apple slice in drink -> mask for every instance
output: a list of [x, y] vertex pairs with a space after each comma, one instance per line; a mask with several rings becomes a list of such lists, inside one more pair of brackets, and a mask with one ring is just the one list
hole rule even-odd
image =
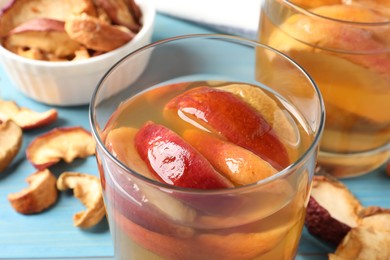
[[251, 151], [270, 163], [273, 167], [279, 170], [289, 165], [289, 157], [286, 148], [276, 134], [272, 127], [257, 110], [241, 99], [226, 91], [208, 87], [199, 87], [187, 91], [182, 94], [175, 97], [166, 105], [164, 110], [165, 116], [169, 121], [174, 122], [181, 119], [207, 129], [224, 137], [229, 141]]
[[[148, 186], [149, 184], [127, 176], [127, 174], [118, 171], [114, 171], [115, 178], [122, 189], [117, 189], [106, 184], [106, 188], [109, 200], [116, 199], [112, 203], [116, 204], [119, 211], [133, 222], [138, 224], [152, 231], [179, 237], [190, 236], [193, 232], [191, 228], [187, 228], [174, 224], [174, 221], [181, 223], [190, 222], [196, 217], [196, 212], [192, 209], [169, 195], [154, 188]], [[110, 131], [105, 142], [108, 149], [116, 158], [132, 170], [150, 179], [155, 180], [154, 176], [149, 170], [145, 162], [141, 159], [136, 150], [134, 142], [134, 138], [138, 130], [130, 127], [122, 127]]]
[[178, 238], [162, 235], [158, 233], [150, 231], [132, 222], [122, 218], [121, 216], [117, 216], [122, 225], [123, 230], [137, 243], [146, 249], [165, 259], [186, 259], [190, 260], [203, 259], [253, 259], [269, 251], [273, 248], [277, 246], [293, 227], [293, 220], [289, 221], [288, 224], [279, 227], [268, 231], [260, 232], [221, 234], [205, 233], [189, 238]]
[[232, 183], [215, 170], [211, 165], [199, 152], [186, 142], [177, 134], [168, 128], [162, 125], [156, 124], [152, 122], [147, 122], [138, 132], [135, 137], [135, 146], [142, 159], [146, 162], [149, 168], [155, 175], [162, 182], [180, 187], [198, 189], [216, 189], [233, 187]]
[[298, 159], [299, 153], [298, 145], [300, 144], [300, 140], [299, 131], [295, 122], [291, 115], [289, 115], [285, 108], [280, 105], [263, 90], [259, 87], [255, 87], [251, 85], [240, 83], [234, 83], [217, 87], [217, 88], [231, 93], [240, 98], [257, 110], [271, 126], [274, 130], [279, 139], [283, 141], [288, 152], [290, 160], [294, 161]]
[[139, 131], [135, 138], [135, 144], [140, 156], [146, 163], [155, 177], [164, 183], [170, 184], [182, 188], [191, 188], [188, 190], [176, 189], [172, 191], [172, 196], [187, 205], [203, 212], [214, 215], [231, 214], [242, 204], [242, 198], [236, 197], [232, 197], [229, 192], [222, 192], [211, 196], [206, 200], [195, 190], [205, 189], [214, 191], [234, 187], [233, 183], [222, 175], [221, 173], [217, 172], [206, 158], [180, 136], [165, 126], [151, 122], [147, 122]]
[[223, 174], [233, 182], [238, 185], [245, 185], [254, 183], [271, 176], [278, 172], [268, 162], [262, 159], [250, 151], [241, 147], [220, 139], [208, 133], [197, 130], [188, 130], [183, 133], [183, 138], [199, 151], [213, 166], [218, 171]]

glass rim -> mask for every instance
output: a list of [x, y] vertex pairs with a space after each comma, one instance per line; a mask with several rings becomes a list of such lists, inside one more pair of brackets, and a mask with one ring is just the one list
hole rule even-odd
[[[377, 22], [366, 22], [352, 21], [339, 19], [317, 14], [288, 0], [282, 0], [282, 2], [289, 6], [298, 12], [302, 14], [310, 17], [314, 17], [325, 20], [338, 23], [353, 25], [358, 26], [373, 27], [386, 26], [390, 26], [390, 19], [389, 21]], [[273, 0], [276, 1], [278, 0]]]
[[[281, 52], [267, 45], [248, 39], [237, 36], [218, 34], [190, 34], [171, 37], [148, 44], [126, 55], [112, 66], [103, 76], [99, 81], [92, 95], [89, 107], [89, 118], [92, 134], [94, 136], [96, 143], [102, 150], [104, 154], [108, 158], [124, 171], [129, 174], [153, 186], [177, 192], [205, 194], [221, 194], [241, 191], [268, 184], [280, 179], [294, 171], [313, 151], [319, 142], [325, 125], [325, 107], [321, 92], [312, 78], [302, 67], [289, 57]], [[145, 51], [166, 43], [191, 39], [206, 39], [211, 40], [216, 39], [226, 41], [251, 47], [259, 47], [272, 51], [295, 66], [305, 77], [313, 87], [318, 98], [320, 110], [320, 119], [316, 133], [311, 144], [299, 158], [277, 173], [269, 177], [250, 184], [221, 189], [200, 189], [180, 187], [150, 179], [139, 173], [127, 166], [115, 157], [107, 148], [100, 136], [95, 119], [95, 107], [101, 89], [105, 81], [110, 75], [118, 67], [129, 58]]]

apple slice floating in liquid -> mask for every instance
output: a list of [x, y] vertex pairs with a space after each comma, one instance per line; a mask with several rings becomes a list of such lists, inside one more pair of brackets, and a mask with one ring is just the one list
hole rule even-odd
[[289, 165], [289, 157], [286, 148], [280, 140], [273, 129], [260, 113], [243, 100], [226, 91], [207, 87], [198, 87], [187, 91], [171, 100], [164, 109], [165, 116], [169, 121], [176, 120], [178, 115], [186, 120], [195, 124], [199, 124], [203, 127], [224, 137], [229, 141], [235, 144], [251, 151], [270, 163], [275, 169], [280, 170]]
[[223, 174], [237, 185], [242, 185], [251, 184], [271, 176], [278, 172], [269, 163], [248, 150], [227, 141], [222, 140], [208, 133], [197, 130], [188, 130], [183, 133], [183, 138], [199, 151], [213, 166], [218, 171]]
[[216, 189], [233, 187], [233, 184], [214, 169], [208, 161], [194, 148], [185, 141], [177, 134], [163, 125], [156, 124], [152, 122], [147, 122], [138, 132], [135, 137], [135, 145], [138, 152], [141, 157], [147, 164], [150, 169], [159, 179], [165, 183], [181, 187], [199, 189]]

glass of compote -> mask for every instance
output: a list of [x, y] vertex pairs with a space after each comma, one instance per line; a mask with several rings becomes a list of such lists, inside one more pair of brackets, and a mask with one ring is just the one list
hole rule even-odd
[[190, 35], [166, 39], [144, 47], [126, 56], [108, 71], [97, 87], [90, 103], [90, 119], [93, 135], [96, 140], [97, 160], [108, 217], [117, 259], [294, 259], [300, 238], [317, 155], [318, 145], [324, 124], [324, 108], [320, 92], [310, 77], [292, 60], [278, 51], [256, 42], [231, 36], [215, 35]]
[[326, 110], [326, 124], [320, 147], [320, 152], [318, 161], [324, 170], [340, 178], [351, 177], [369, 173], [380, 166], [390, 158], [390, 20], [390, 1], [384, 0], [319, 0], [315, 1], [307, 0], [264, 0], [262, 4], [259, 27], [259, 41], [275, 48], [292, 58], [308, 72], [320, 89], [324, 99]]

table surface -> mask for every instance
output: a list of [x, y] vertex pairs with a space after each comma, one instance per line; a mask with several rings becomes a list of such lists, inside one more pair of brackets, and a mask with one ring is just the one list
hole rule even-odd
[[[91, 229], [85, 230], [74, 227], [72, 219], [73, 214], [84, 209], [82, 205], [71, 193], [61, 192], [57, 203], [48, 210], [38, 214], [25, 216], [15, 212], [7, 200], [7, 194], [19, 191], [28, 186], [24, 179], [35, 171], [31, 164], [25, 158], [25, 148], [34, 137], [55, 127], [74, 126], [81, 126], [90, 130], [88, 118], [88, 106], [79, 106], [75, 107], [56, 107], [59, 113], [59, 118], [55, 124], [36, 130], [25, 132], [21, 150], [9, 168], [0, 175], [0, 259], [26, 259], [30, 258], [39, 259], [113, 259], [113, 247], [106, 219]], [[361, 201], [364, 206], [375, 205], [390, 208], [390, 178], [386, 175], [383, 167], [365, 176], [343, 181]], [[170, 17], [157, 14], [153, 37], [154, 41], [177, 35], [201, 33], [217, 33], [210, 29]], [[335, 248], [313, 237], [304, 230], [301, 241], [297, 260], [310, 259], [327, 259], [327, 253], [333, 252]], [[12, 86], [0, 65], [0, 98], [7, 100], [14, 100], [21, 106], [28, 107], [37, 111], [44, 111], [52, 107], [50, 107], [27, 98]], [[97, 175], [97, 168], [95, 158], [91, 157], [85, 159], [79, 159], [71, 164], [60, 163], [50, 169], [57, 175], [64, 171], [75, 171]]]

